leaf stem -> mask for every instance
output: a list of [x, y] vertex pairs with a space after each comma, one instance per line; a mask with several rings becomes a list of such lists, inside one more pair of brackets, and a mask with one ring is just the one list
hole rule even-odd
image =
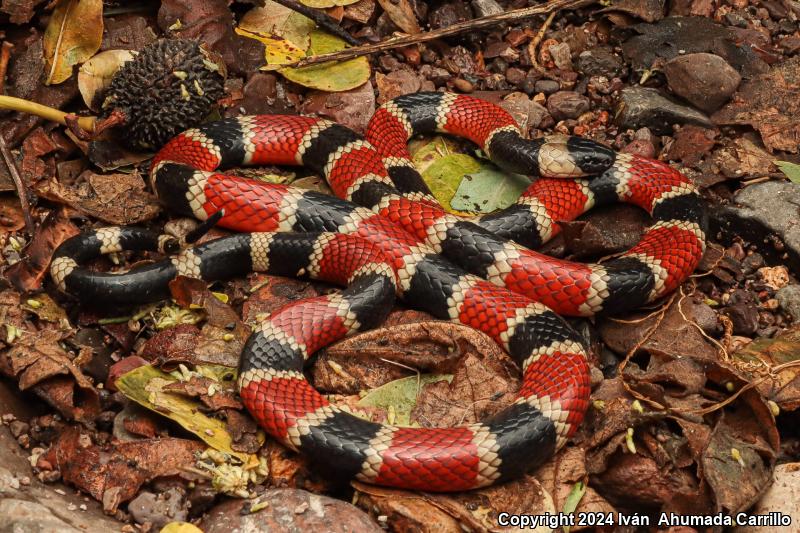
[[[7, 109], [32, 114], [39, 117], [68, 126], [66, 118], [68, 114], [57, 109], [27, 100], [9, 96], [0, 95], [0, 108]], [[79, 117], [77, 120], [79, 126], [83, 129], [89, 132], [93, 132], [95, 127], [96, 117]]]

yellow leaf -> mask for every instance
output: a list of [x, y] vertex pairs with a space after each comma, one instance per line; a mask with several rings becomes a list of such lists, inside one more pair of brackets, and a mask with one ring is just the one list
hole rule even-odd
[[[262, 70], [275, 70], [277, 66], [294, 62], [308, 55], [315, 55], [344, 49], [347, 45], [343, 40], [319, 30], [315, 30], [315, 23], [309, 19], [290, 10], [270, 0], [266, 0], [264, 8], [253, 8], [244, 15], [236, 31], [240, 35], [258, 40], [265, 44], [265, 57], [267, 64]], [[329, 91], [345, 91], [359, 86], [368, 81], [370, 74], [369, 61], [364, 57], [342, 62], [333, 62], [300, 68], [281, 68], [277, 70], [289, 80], [307, 87]], [[343, 6], [341, 0], [332, 0]]]
[[[367, 82], [371, 72], [367, 57], [360, 57], [342, 62], [330, 62], [299, 68], [283, 68], [278, 71], [289, 80], [304, 86], [330, 92], [346, 91], [357, 87]], [[311, 43], [307, 55], [317, 55], [344, 49], [347, 45], [342, 39], [315, 29], [310, 36]]]
[[[234, 451], [231, 446], [234, 439], [227, 430], [225, 423], [218, 419], [207, 416], [200, 411], [201, 406], [198, 402], [180, 395], [163, 390], [165, 386], [178, 381], [175, 377], [149, 365], [143, 365], [123, 375], [116, 381], [117, 387], [125, 396], [147, 408], [173, 420], [215, 449], [237, 458], [246, 466], [258, 465], [258, 460], [255, 455]], [[259, 431], [258, 438], [261, 444], [264, 440], [264, 434]], [[212, 370], [218, 373], [218, 368]]]
[[94, 111], [98, 111], [94, 96], [110, 86], [111, 80], [122, 65], [136, 56], [136, 52], [128, 50], [108, 50], [96, 55], [84, 63], [78, 71], [78, 87], [86, 105]]
[[190, 523], [186, 522], [170, 522], [161, 529], [159, 533], [203, 533], [201, 529], [194, 525]]
[[303, 4], [310, 7], [318, 9], [322, 9], [337, 6], [344, 6], [354, 4], [359, 0], [298, 0]]
[[251, 9], [242, 17], [237, 29], [251, 34], [240, 33], [240, 35], [257, 39], [267, 38], [282, 39], [287, 41], [295, 47], [304, 51], [308, 48], [310, 41], [309, 35], [317, 25], [310, 19], [270, 0], [265, 0], [265, 6]]
[[82, 63], [92, 57], [100, 48], [103, 32], [103, 0], [62, 0], [55, 8], [46, 29], [43, 42], [44, 55], [48, 72], [46, 84], [58, 84], [70, 78], [74, 65]]

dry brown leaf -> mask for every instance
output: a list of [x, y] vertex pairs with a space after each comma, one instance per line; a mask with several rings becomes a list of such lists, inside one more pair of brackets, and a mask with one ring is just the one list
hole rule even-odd
[[60, 84], [71, 77], [74, 65], [82, 63], [90, 58], [99, 50], [102, 40], [104, 24], [103, 19], [103, 0], [61, 0], [54, 10], [45, 32], [43, 44], [47, 70], [46, 84]]
[[405, 32], [409, 34], [416, 34], [421, 32], [420, 28], [413, 10], [408, 0], [378, 0], [378, 2], [392, 21], [396, 25]]

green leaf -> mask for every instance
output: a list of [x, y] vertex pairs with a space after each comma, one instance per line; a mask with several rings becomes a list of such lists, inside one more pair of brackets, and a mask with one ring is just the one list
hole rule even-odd
[[[584, 482], [577, 482], [572, 488], [570, 492], [567, 496], [564, 503], [563, 514], [570, 515], [574, 513], [586, 491], [587, 487]], [[569, 533], [569, 526], [564, 526], [564, 532]]]
[[520, 195], [531, 183], [527, 176], [515, 174], [508, 174], [490, 164], [482, 164], [479, 170], [466, 175], [461, 182], [450, 203], [451, 207], [456, 210], [484, 213], [489, 213], [510, 206], [518, 199]]
[[[359, 57], [350, 60], [338, 62], [330, 62], [299, 68], [283, 68], [278, 71], [289, 80], [304, 86], [331, 92], [346, 91], [360, 86], [368, 81], [371, 73], [368, 59], [364, 57]], [[315, 29], [310, 35], [310, 45], [307, 55], [312, 56], [341, 50], [346, 48], [346, 43], [339, 38]]]
[[800, 184], [800, 165], [798, 164], [785, 161], [776, 160], [775, 163], [780, 169], [788, 178], [792, 182], [796, 184]]
[[424, 385], [444, 380], [451, 382], [453, 375], [426, 374], [418, 376], [411, 376], [393, 381], [372, 390], [358, 402], [359, 406], [380, 408], [394, 413], [394, 420], [389, 422], [393, 425], [407, 426], [411, 423], [410, 418], [411, 412], [416, 405], [418, 394]]
[[[200, 403], [184, 396], [163, 390], [165, 386], [178, 381], [175, 377], [149, 365], [144, 365], [124, 374], [116, 382], [116, 386], [125, 396], [147, 408], [171, 419], [215, 449], [241, 460], [244, 465], [258, 464], [258, 459], [255, 455], [235, 451], [231, 447], [233, 440], [223, 421], [205, 415], [200, 411], [203, 407]], [[229, 376], [233, 369], [224, 369], [214, 364], [201, 372], [207, 376], [219, 376], [223, 381], [232, 381]], [[259, 431], [258, 436], [260, 444], [265, 440], [264, 434]]]

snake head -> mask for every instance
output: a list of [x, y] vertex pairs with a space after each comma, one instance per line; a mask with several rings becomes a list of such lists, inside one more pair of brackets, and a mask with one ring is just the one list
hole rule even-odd
[[601, 144], [581, 137], [568, 137], [567, 146], [572, 157], [576, 165], [582, 172], [584, 176], [601, 174], [613, 165], [615, 161], [615, 152]]

